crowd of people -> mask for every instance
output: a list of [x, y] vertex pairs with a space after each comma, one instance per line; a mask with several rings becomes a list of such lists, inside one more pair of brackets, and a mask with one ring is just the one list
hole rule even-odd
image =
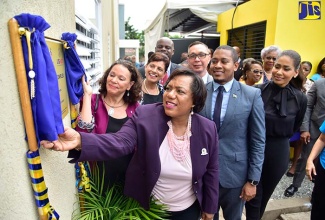
[[[193, 41], [184, 53], [180, 64], [176, 64], [171, 61], [174, 54], [174, 42], [165, 36], [157, 41], [155, 50], [148, 55], [147, 63], [141, 67], [131, 60], [121, 59], [112, 64], [105, 72], [100, 82], [99, 94], [93, 94], [89, 83], [82, 79], [84, 95], [81, 101], [77, 129], [66, 128], [64, 133], [59, 135], [58, 140], [51, 142], [44, 140], [40, 143], [46, 148], [61, 151], [69, 151], [69, 156], [73, 162], [86, 161], [96, 161], [105, 172], [105, 187], [120, 182], [124, 187], [124, 194], [137, 200], [145, 209], [149, 209], [149, 202], [152, 196], [158, 203], [166, 205], [171, 219], [176, 220], [219, 219], [218, 209], [222, 208], [224, 218], [228, 220], [240, 220], [245, 206], [247, 220], [260, 220], [275, 188], [284, 174], [293, 177], [293, 183], [283, 193], [289, 197], [297, 192], [307, 172], [309, 178], [316, 182], [312, 196], [312, 219], [319, 219], [324, 202], [325, 158], [323, 149], [325, 141], [325, 68], [325, 58], [318, 64], [316, 76], [307, 79], [312, 67], [310, 62], [301, 60], [299, 53], [293, 50], [281, 50], [276, 44], [262, 49], [260, 59], [248, 58], [242, 59], [240, 48], [235, 46], [222, 45], [213, 50], [201, 41]], [[295, 152], [292, 165], [289, 171], [290, 146], [294, 146]]]

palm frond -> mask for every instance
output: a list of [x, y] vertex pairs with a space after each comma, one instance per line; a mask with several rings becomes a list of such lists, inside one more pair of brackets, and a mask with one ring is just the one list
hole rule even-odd
[[[152, 219], [163, 220], [168, 217], [167, 206], [157, 203], [152, 197], [150, 200], [150, 210], [143, 209], [137, 201], [124, 195], [123, 192], [123, 187], [117, 184], [111, 186], [104, 190], [104, 181], [105, 169], [101, 174], [96, 164], [92, 170], [92, 176], [90, 177], [91, 191], [87, 192], [86, 191], [78, 193], [79, 199], [78, 205], [73, 212], [72, 217], [73, 220], [143, 220], [148, 220]], [[82, 211], [78, 208], [82, 206]]]

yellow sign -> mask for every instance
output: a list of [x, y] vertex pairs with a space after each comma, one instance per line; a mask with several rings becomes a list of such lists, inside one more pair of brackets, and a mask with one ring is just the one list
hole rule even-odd
[[321, 2], [319, 1], [300, 1], [299, 4], [299, 20], [320, 20], [321, 18]]
[[46, 39], [46, 42], [50, 51], [51, 56], [56, 72], [58, 78], [58, 82], [60, 95], [61, 106], [62, 116], [63, 119], [68, 113], [68, 102], [69, 102], [67, 90], [66, 79], [65, 66], [64, 62], [63, 45], [61, 42], [49, 40], [50, 39]]

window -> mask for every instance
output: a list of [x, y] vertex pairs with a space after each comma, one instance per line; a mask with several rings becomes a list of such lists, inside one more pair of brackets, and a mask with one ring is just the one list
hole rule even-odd
[[241, 59], [249, 58], [251, 57], [258, 60], [261, 60], [260, 54], [262, 49], [264, 48], [265, 43], [266, 21], [258, 23], [250, 25], [249, 25], [234, 29], [228, 31], [228, 45], [233, 46], [238, 46], [241, 50]]

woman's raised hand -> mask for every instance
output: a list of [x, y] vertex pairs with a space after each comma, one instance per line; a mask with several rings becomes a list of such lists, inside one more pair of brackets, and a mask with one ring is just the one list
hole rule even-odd
[[82, 84], [84, 92], [84, 95], [88, 95], [91, 96], [93, 91], [92, 92], [92, 87], [90, 86], [90, 82], [88, 81], [87, 83], [85, 79], [85, 74], [82, 78]]
[[58, 135], [58, 140], [53, 141], [43, 140], [40, 143], [44, 148], [57, 151], [66, 151], [70, 150], [75, 149], [75, 148], [80, 149], [81, 145], [81, 138], [79, 133], [73, 129], [69, 127], [65, 127], [64, 129], [64, 133]]

